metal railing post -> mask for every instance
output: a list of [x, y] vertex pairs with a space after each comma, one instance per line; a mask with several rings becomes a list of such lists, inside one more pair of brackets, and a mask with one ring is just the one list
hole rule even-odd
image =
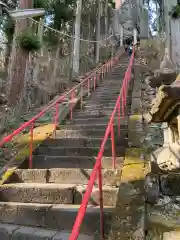
[[29, 150], [29, 169], [32, 169], [33, 165], [32, 160], [33, 156], [32, 158], [33, 150], [33, 134], [34, 126], [34, 122], [33, 122], [30, 129], [30, 135]]
[[81, 97], [80, 95], [81, 101], [80, 99], [81, 103], [80, 101], [81, 109], [82, 111], [83, 107], [83, 83], [81, 86], [81, 94], [80, 92]]
[[94, 76], [94, 91], [96, 88], [96, 73]]
[[116, 160], [115, 147], [115, 143], [114, 130], [114, 126], [112, 123], [111, 128], [111, 138], [112, 152], [112, 159], [113, 165], [112, 163], [114, 170], [116, 167]]
[[121, 122], [120, 117], [120, 103], [121, 105], [120, 99], [122, 98], [119, 99], [118, 110], [118, 135], [120, 138], [120, 120]]
[[99, 182], [98, 180], [99, 187], [100, 203], [100, 234], [101, 238], [99, 239], [104, 240], [104, 216], [103, 201], [103, 196], [102, 181], [102, 175], [101, 164], [98, 171], [98, 178]]
[[88, 77], [88, 96], [90, 96], [90, 79]]
[[71, 94], [70, 105], [70, 119], [72, 122], [73, 118], [73, 104], [74, 94], [74, 90]]
[[56, 131], [58, 123], [58, 119], [59, 115], [58, 117], [59, 113], [59, 103], [56, 103], [55, 107], [55, 111], [54, 124], [54, 132], [53, 130], [54, 139], [56, 136]]

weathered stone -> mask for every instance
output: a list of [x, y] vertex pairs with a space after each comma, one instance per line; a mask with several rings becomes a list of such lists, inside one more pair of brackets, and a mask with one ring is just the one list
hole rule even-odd
[[180, 147], [178, 143], [174, 143], [169, 146], [162, 149], [162, 150], [157, 157], [157, 163], [160, 169], [162, 169], [164, 171], [171, 171], [175, 170], [178, 171], [180, 167]]
[[142, 126], [142, 115], [138, 114], [136, 115], [130, 115], [129, 119], [128, 128], [128, 137], [129, 145], [130, 143], [131, 147], [134, 147], [139, 148], [141, 145], [141, 138], [142, 138], [144, 134]]
[[160, 227], [158, 228], [164, 231], [162, 232], [167, 232], [177, 230], [179, 229], [180, 219], [180, 203], [172, 198], [166, 198], [168, 197], [165, 198], [160, 200], [155, 206], [151, 207], [149, 205], [148, 210], [148, 226], [153, 229], [155, 227]]
[[175, 174], [171, 173], [173, 174], [165, 175], [160, 176], [160, 181], [162, 192], [165, 195], [172, 196], [176, 196], [180, 195], [180, 187], [179, 183], [180, 179], [180, 175], [179, 174]]
[[148, 122], [164, 122], [168, 121], [168, 117], [172, 114], [172, 112], [176, 110], [178, 106], [176, 102], [180, 101], [180, 89], [178, 86], [179, 83], [174, 82], [174, 84], [167, 86], [169, 85], [164, 85], [159, 88], [156, 98], [153, 100], [153, 104], [149, 112], [149, 115], [146, 116]]
[[[91, 169], [84, 169], [80, 168], [68, 169], [63, 168], [61, 169], [49, 169], [50, 176], [49, 177], [49, 181], [50, 183], [54, 183], [71, 184], [71, 183], [78, 184], [87, 184], [89, 180], [90, 175], [92, 171]], [[120, 161], [122, 166], [123, 161], [122, 159], [118, 159], [117, 157], [116, 162], [118, 167], [119, 168], [115, 170], [111, 169], [103, 169], [102, 172], [102, 176], [103, 184], [109, 186], [119, 186], [120, 184], [121, 170], [120, 163]], [[96, 182], [98, 185], [98, 180]]]
[[46, 183], [47, 179], [47, 170], [45, 169], [17, 169], [14, 173], [10, 179], [10, 181], [24, 182], [28, 183], [26, 182], [42, 183]]
[[0, 239], [5, 240], [9, 240], [13, 238], [11, 238], [14, 232], [15, 231], [21, 226], [16, 225], [4, 224], [0, 224]]
[[69, 184], [63, 185], [59, 184], [35, 183], [18, 183], [14, 184], [4, 184], [0, 189], [0, 200], [3, 201], [22, 202], [31, 203], [58, 204], [72, 204], [73, 202], [73, 193], [75, 186], [76, 185], [67, 185]]
[[44, 240], [42, 239], [50, 240], [54, 237], [57, 232], [55, 231], [42, 229], [40, 228], [25, 227], [21, 227], [13, 233], [12, 240], [22, 240], [26, 239], [31, 240]]
[[163, 240], [167, 240], [171, 239], [172, 240], [176, 240], [180, 239], [180, 232], [179, 231], [175, 231], [173, 232], [167, 232], [163, 233]]
[[[119, 189], [118, 188], [106, 187], [108, 186], [104, 187], [103, 188], [103, 204], [106, 206], [115, 206], [116, 204], [117, 197]], [[94, 205], [96, 206], [100, 205], [100, 196], [99, 189], [97, 188], [93, 188], [90, 199], [88, 204], [90, 205]], [[76, 188], [76, 193], [74, 199], [74, 204], [80, 204], [82, 201], [82, 199], [86, 190], [86, 186], [80, 186]]]
[[156, 174], [148, 173], [145, 178], [144, 185], [146, 201], [149, 204], [155, 204], [158, 200], [160, 195], [160, 191], [159, 176]]
[[[58, 230], [64, 230], [71, 231], [79, 209], [79, 205], [60, 204], [54, 205], [49, 204], [29, 203], [4, 203], [0, 202], [0, 222], [7, 223], [13, 223], [19, 225], [28, 226], [39, 227]], [[99, 206], [88, 206], [86, 212], [84, 220], [82, 224], [82, 233], [86, 233], [91, 235], [94, 232], [98, 230], [97, 225], [99, 225], [99, 218], [100, 210]], [[104, 216], [105, 222], [108, 226], [110, 219], [111, 221], [111, 216], [113, 207], [109, 206], [109, 207], [104, 206]]]
[[[60, 232], [54, 236], [52, 240], [68, 240], [70, 235], [70, 233], [64, 232]], [[94, 235], [92, 236], [81, 234], [79, 234], [78, 239], [79, 240], [94, 240]]]

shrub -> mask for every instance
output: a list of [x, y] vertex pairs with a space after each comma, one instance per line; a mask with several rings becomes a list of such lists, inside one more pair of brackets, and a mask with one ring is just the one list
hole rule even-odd
[[180, 17], [180, 4], [178, 3], [177, 5], [173, 6], [170, 12], [169, 11], [170, 16], [174, 19], [179, 19]]
[[27, 51], [30, 52], [37, 51], [41, 49], [41, 43], [39, 37], [34, 33], [30, 31], [28, 31], [23, 33], [16, 39], [18, 40], [21, 47], [22, 48]]

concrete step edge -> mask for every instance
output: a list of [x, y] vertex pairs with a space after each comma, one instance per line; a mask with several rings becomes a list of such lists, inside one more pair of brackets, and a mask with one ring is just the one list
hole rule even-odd
[[[12, 202], [0, 202], [0, 208], [6, 206], [6, 207], [8, 206], [17, 207], [21, 206], [26, 207], [30, 207], [35, 209], [37, 207], [45, 207], [50, 208], [55, 207], [57, 209], [64, 211], [68, 210], [72, 210], [72, 211], [76, 210], [78, 211], [81, 205], [69, 204], [46, 204], [34, 203], [30, 203]], [[100, 211], [100, 206], [88, 205], [87, 208], [87, 213], [98, 212]], [[106, 206], [105, 204], [104, 209], [107, 212], [112, 212], [114, 208], [113, 206]]]
[[[27, 237], [29, 240], [29, 236], [32, 240], [34, 236], [35, 238], [36, 239], [48, 239], [57, 240], [61, 239], [62, 240], [66, 240], [68, 239], [71, 232], [65, 231], [58, 231], [45, 228], [31, 227], [24, 226], [20, 225], [10, 224], [0, 223], [0, 236], [2, 240], [14, 238], [15, 236], [16, 240], [18, 236], [21, 240], [21, 236], [23, 239]], [[94, 240], [94, 236], [92, 234], [92, 236], [84, 234], [79, 234], [78, 239], [79, 240]]]

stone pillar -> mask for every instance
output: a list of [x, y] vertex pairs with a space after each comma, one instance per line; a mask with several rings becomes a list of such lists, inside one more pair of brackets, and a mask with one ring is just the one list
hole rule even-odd
[[123, 36], [124, 34], [123, 25], [120, 24], [120, 46], [123, 46]]
[[169, 146], [169, 137], [168, 124], [167, 123], [163, 123], [162, 126], [164, 138], [164, 142], [163, 147], [165, 147]]
[[137, 43], [137, 29], [135, 29], [137, 28], [133, 29], [133, 40], [135, 46]]
[[169, 125], [168, 130], [169, 144], [173, 144], [174, 142], [174, 135], [172, 130], [170, 126]]
[[148, 24], [148, 11], [145, 7], [144, 5], [142, 8], [142, 12], [140, 22], [140, 39], [145, 40], [143, 39], [148, 39], [149, 35]]
[[[178, 140], [180, 140], [180, 115], [178, 115], [177, 118], [178, 132]], [[180, 110], [179, 111], [180, 113]]]

